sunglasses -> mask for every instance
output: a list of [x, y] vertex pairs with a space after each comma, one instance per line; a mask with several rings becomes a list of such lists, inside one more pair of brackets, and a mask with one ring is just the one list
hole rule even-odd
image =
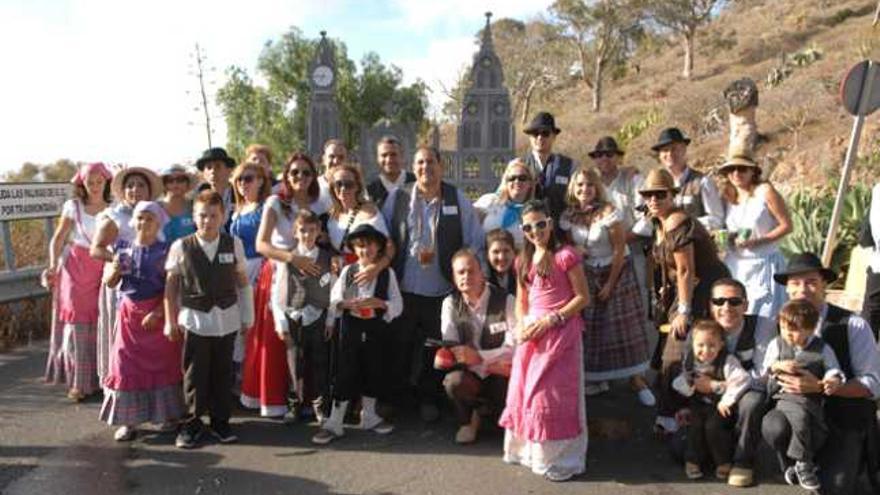
[[357, 185], [356, 181], [352, 180], [337, 180], [333, 183], [335, 188], [335, 189], [339, 190], [347, 188], [353, 188]]
[[308, 169], [294, 169], [289, 171], [289, 177], [300, 178], [298, 177], [307, 178], [312, 177], [312, 171]]
[[539, 130], [541, 131], [536, 131], [532, 133], [532, 137], [536, 137], [540, 136], [546, 138], [552, 135], [551, 131], [547, 130]]
[[527, 175], [514, 175], [512, 176], [508, 176], [506, 179], [507, 182], [523, 182], [523, 183], [531, 181], [531, 178]]
[[239, 177], [238, 176], [237, 181], [238, 183], [249, 184], [255, 181], [257, 176], [253, 175], [243, 175]]
[[163, 178], [163, 182], [166, 184], [173, 184], [175, 183], [180, 184], [189, 183], [189, 179], [187, 176], [181, 175], [179, 176], [171, 176]]
[[647, 191], [638, 193], [644, 198], [647, 199], [653, 198], [659, 200], [665, 200], [668, 196], [668, 191]]
[[608, 158], [612, 157], [616, 155], [616, 153], [609, 151], [597, 151], [592, 154], [594, 158]]
[[741, 297], [731, 297], [727, 298], [723, 297], [713, 298], [712, 297], [711, 301], [714, 306], [722, 306], [728, 304], [733, 307], [739, 307], [744, 303], [744, 299]]
[[735, 166], [730, 166], [726, 168], [726, 173], [728, 174], [736, 172], [737, 173], [745, 173], [751, 171], [752, 167], [741, 165], [733, 165]]
[[544, 219], [530, 224], [522, 224], [521, 227], [524, 233], [530, 233], [533, 231], [537, 232], [542, 231], [547, 228], [549, 224], [549, 220]]

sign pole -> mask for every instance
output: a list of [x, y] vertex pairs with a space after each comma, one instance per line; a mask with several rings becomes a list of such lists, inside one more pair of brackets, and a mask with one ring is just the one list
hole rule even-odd
[[831, 221], [824, 245], [822, 260], [824, 266], [830, 266], [832, 257], [836, 242], [836, 238], [845, 195], [848, 185], [853, 165], [858, 154], [858, 149], [865, 117], [871, 99], [873, 83], [877, 66], [874, 62], [868, 61], [867, 74], [862, 86], [857, 111], [854, 117], [854, 121], [850, 139], [850, 143], [845, 157], [844, 164], [832, 213]]

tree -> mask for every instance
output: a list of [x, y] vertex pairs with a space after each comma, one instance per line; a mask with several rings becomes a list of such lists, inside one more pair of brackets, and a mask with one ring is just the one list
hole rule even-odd
[[693, 71], [694, 45], [696, 34], [699, 28], [710, 20], [714, 10], [725, 2], [724, 0], [646, 0], [645, 12], [658, 24], [670, 30], [681, 38], [684, 50], [684, 62], [682, 77], [686, 79], [691, 79]]
[[60, 159], [50, 164], [37, 164], [30, 162], [25, 162], [18, 171], [11, 171], [2, 175], [2, 182], [66, 182], [70, 180], [76, 172], [79, 164], [67, 159]]
[[[306, 136], [306, 123], [310, 93], [309, 69], [317, 47], [317, 41], [305, 38], [299, 28], [293, 27], [277, 40], [267, 42], [258, 60], [257, 71], [267, 82], [266, 87], [258, 87], [243, 69], [232, 67], [227, 71], [227, 81], [218, 93], [218, 102], [222, 107], [227, 122], [229, 151], [238, 156], [248, 143], [257, 141], [269, 145], [279, 157], [302, 146]], [[336, 64], [336, 97], [340, 112], [344, 141], [358, 144], [361, 125], [370, 125], [385, 114], [387, 108], [396, 109], [394, 118], [420, 125], [427, 107], [426, 86], [419, 81], [409, 86], [401, 87], [402, 73], [397, 67], [384, 65], [376, 53], [368, 53], [363, 57], [360, 75], [355, 63], [348, 58], [346, 45], [340, 41], [334, 40]]]
[[507, 18], [503, 18], [494, 22], [491, 26], [495, 50], [503, 64], [505, 85], [510, 92], [515, 116], [518, 114], [521, 125], [525, 125], [531, 111], [532, 102], [546, 93], [557, 89], [569, 81], [568, 73], [571, 63], [565, 39], [561, 35], [557, 26], [539, 19], [526, 22]]
[[601, 108], [603, 83], [607, 68], [625, 63], [630, 51], [632, 41], [638, 38], [641, 32], [638, 6], [634, 0], [601, 0], [593, 2], [582, 0], [557, 0], [551, 8], [577, 52], [580, 69], [578, 76], [592, 95], [592, 110], [597, 113]]

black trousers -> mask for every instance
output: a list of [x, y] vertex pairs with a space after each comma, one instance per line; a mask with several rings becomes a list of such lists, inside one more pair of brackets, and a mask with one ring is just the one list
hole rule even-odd
[[691, 421], [687, 431], [687, 448], [685, 454], [685, 461], [697, 464], [703, 464], [710, 460], [716, 467], [724, 464], [730, 464], [732, 459], [736, 421], [734, 417], [723, 418], [717, 410], [715, 404], [703, 402], [699, 400], [692, 400], [690, 405], [691, 413]]
[[761, 439], [761, 423], [767, 408], [766, 395], [763, 391], [749, 390], [737, 401], [736, 418], [736, 442], [733, 460], [735, 466], [752, 470]]
[[880, 274], [875, 273], [868, 268], [867, 275], [865, 293], [863, 304], [862, 316], [870, 325], [876, 339], [880, 330]]
[[424, 345], [427, 339], [441, 339], [440, 322], [441, 307], [444, 296], [434, 297], [422, 296], [403, 292], [404, 308], [402, 314], [392, 322], [392, 356], [389, 362], [393, 392], [399, 398], [412, 388], [416, 387], [419, 401], [435, 403], [441, 401], [445, 394], [442, 384], [444, 373], [434, 369], [433, 364], [436, 348]]
[[496, 375], [489, 375], [483, 379], [469, 370], [455, 370], [447, 373], [444, 379], [443, 384], [447, 395], [453, 404], [459, 424], [463, 425], [469, 423], [474, 409], [484, 404], [488, 405], [493, 413], [500, 413], [505, 404], [508, 382], [508, 378]]
[[334, 400], [345, 401], [355, 399], [361, 395], [376, 398], [384, 398], [384, 391], [387, 385], [387, 368], [385, 364], [385, 349], [390, 325], [380, 317], [369, 319], [360, 319], [350, 316], [347, 311], [340, 320], [339, 338], [337, 340], [337, 373], [334, 391]]
[[314, 404], [320, 405], [328, 402], [330, 390], [330, 343], [325, 340], [325, 320], [326, 312], [314, 322], [304, 327], [292, 321], [288, 320], [291, 331], [291, 339], [288, 347], [287, 356], [288, 367], [291, 379], [291, 389], [297, 399], [301, 404], [310, 399]]
[[[819, 474], [822, 484], [821, 495], [849, 495], [860, 492], [856, 491], [865, 452], [867, 429], [842, 428], [829, 420], [827, 440], [817, 454], [816, 461], [820, 467]], [[792, 436], [792, 429], [783, 415], [772, 410], [766, 414], [762, 424], [762, 436], [778, 452], [784, 452]], [[789, 460], [780, 455], [780, 461], [784, 468]]]
[[679, 409], [687, 407], [689, 401], [673, 389], [672, 382], [676, 376], [680, 375], [683, 356], [686, 349], [686, 340], [680, 340], [672, 332], [667, 335], [661, 334], [658, 343], [658, 347], [660, 359], [660, 366], [656, 377], [655, 388], [658, 394], [657, 415], [673, 417]]
[[208, 414], [212, 424], [227, 423], [231, 415], [232, 359], [234, 344], [236, 336], [235, 332], [219, 337], [206, 337], [187, 331], [185, 335], [183, 357], [185, 402], [187, 407], [187, 414], [183, 419], [184, 423], [199, 422], [201, 416]]

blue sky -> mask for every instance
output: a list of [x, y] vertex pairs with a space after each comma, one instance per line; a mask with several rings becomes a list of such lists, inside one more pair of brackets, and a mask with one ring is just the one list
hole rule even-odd
[[[402, 68], [408, 83], [419, 77], [433, 87], [432, 103], [441, 103], [440, 87], [451, 84], [475, 51], [474, 36], [484, 23], [483, 13], [489, 9], [498, 17], [531, 18], [545, 13], [549, 0], [348, 1], [252, 0], [247, 2], [220, 0], [154, 0], [147, 2], [116, 0], [1, 0], [0, 9], [0, 64], [5, 70], [0, 82], [0, 133], [6, 146], [0, 147], [0, 172], [17, 168], [25, 161], [44, 163], [64, 158], [140, 164], [158, 168], [170, 163], [191, 161], [206, 145], [203, 128], [187, 124], [199, 118], [194, 111], [196, 82], [188, 73], [194, 44], [198, 41], [207, 53], [209, 66], [218, 68], [211, 79], [222, 85], [224, 68], [236, 63], [251, 72], [265, 41], [277, 38], [293, 24], [315, 38], [322, 29], [346, 43], [351, 58], [358, 62], [366, 51], [376, 51], [384, 61]], [[215, 142], [225, 142], [225, 129], [220, 112], [215, 107]]]

